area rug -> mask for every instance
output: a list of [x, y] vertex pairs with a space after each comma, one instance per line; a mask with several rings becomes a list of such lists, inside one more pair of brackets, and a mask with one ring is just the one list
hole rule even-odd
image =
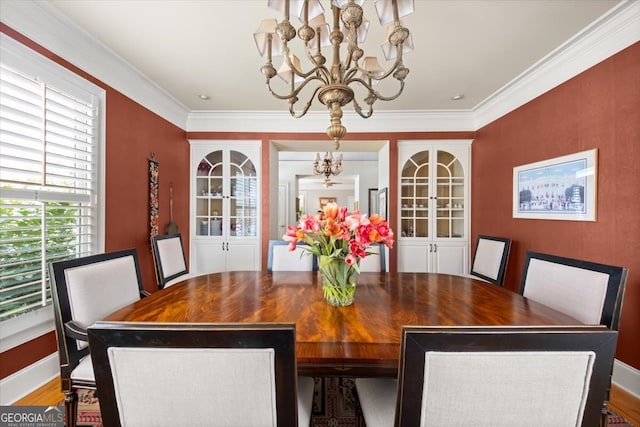
[[[328, 377], [326, 378], [315, 378], [315, 385], [311, 427], [356, 427], [355, 408], [355, 389], [353, 378]], [[78, 427], [103, 427], [101, 419], [98, 401], [90, 390], [79, 390]], [[619, 427], [636, 427], [621, 416], [613, 413], [609, 415], [607, 425]], [[60, 405], [65, 404], [61, 401]]]

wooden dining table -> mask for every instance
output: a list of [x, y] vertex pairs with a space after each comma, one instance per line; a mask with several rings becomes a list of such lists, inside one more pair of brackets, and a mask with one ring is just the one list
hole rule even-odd
[[283, 272], [237, 271], [210, 274], [189, 278], [146, 297], [109, 315], [106, 321], [193, 323], [295, 323], [298, 371], [305, 375], [396, 376], [399, 358], [403, 325], [442, 326], [536, 326], [575, 325], [580, 323], [570, 317], [501, 287], [463, 276], [427, 273], [362, 273], [358, 279], [355, 300], [352, 305], [344, 307], [330, 306], [323, 300], [321, 274], [314, 272]]

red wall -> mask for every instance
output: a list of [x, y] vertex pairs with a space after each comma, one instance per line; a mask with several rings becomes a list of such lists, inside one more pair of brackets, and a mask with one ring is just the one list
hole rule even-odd
[[159, 234], [166, 234], [166, 226], [170, 222], [169, 199], [169, 185], [173, 182], [173, 219], [183, 236], [183, 242], [188, 260], [189, 240], [189, 148], [184, 131], [144, 108], [118, 92], [109, 89], [107, 94], [106, 169], [106, 218], [105, 251], [111, 251], [132, 247], [137, 249], [141, 268], [143, 283], [146, 290], [153, 291], [157, 289], [149, 238], [149, 193], [148, 160], [152, 152], [156, 154], [159, 170]]
[[[514, 240], [504, 287], [518, 291], [526, 251], [531, 250], [627, 267], [629, 272], [622, 312], [617, 358], [640, 369], [640, 312], [637, 308], [640, 301], [640, 77], [640, 42], [630, 47], [479, 130], [472, 146], [472, 237], [480, 233], [509, 237]], [[512, 179], [513, 167], [594, 148], [598, 148], [597, 222], [516, 219], [512, 219]]]

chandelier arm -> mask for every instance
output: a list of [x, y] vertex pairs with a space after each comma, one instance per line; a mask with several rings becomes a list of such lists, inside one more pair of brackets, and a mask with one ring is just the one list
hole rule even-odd
[[[292, 90], [289, 94], [285, 95], [281, 95], [276, 92], [272, 88], [270, 84], [270, 79], [267, 83], [267, 86], [270, 93], [276, 98], [282, 100], [289, 100], [296, 97], [305, 86], [313, 80], [320, 80], [324, 82], [323, 79], [317, 76], [311, 76], [300, 83], [298, 87]], [[320, 88], [320, 86], [314, 90], [314, 96]]]
[[400, 81], [400, 87], [398, 91], [395, 95], [387, 96], [382, 95], [381, 93], [377, 91], [370, 85], [361, 79], [352, 79], [351, 82], [357, 82], [363, 85], [368, 90], [371, 95], [375, 96], [375, 98], [384, 101], [389, 101], [394, 100], [400, 96], [403, 92], [405, 83], [404, 80]]
[[323, 64], [317, 64], [316, 61], [311, 58], [312, 63], [316, 64], [312, 69], [305, 73], [295, 67], [291, 59], [290, 51], [286, 42], [284, 42], [283, 47], [284, 55], [286, 62], [293, 74], [294, 74], [305, 79], [309, 78], [313, 74], [317, 74], [318, 70], [322, 76], [316, 77], [321, 79], [324, 83], [329, 84], [329, 78], [328, 76], [329, 72]]
[[294, 110], [295, 101], [293, 102], [290, 101], [289, 111], [292, 117], [296, 118], [300, 118], [304, 116], [308, 111], [316, 95], [321, 88], [319, 85], [313, 92], [309, 98], [309, 100], [299, 114], [296, 114]]
[[355, 112], [361, 117], [366, 119], [367, 118], [371, 117], [373, 113], [373, 103], [369, 104], [369, 109], [367, 113], [362, 113], [362, 109], [355, 99], [354, 98], [353, 103]]

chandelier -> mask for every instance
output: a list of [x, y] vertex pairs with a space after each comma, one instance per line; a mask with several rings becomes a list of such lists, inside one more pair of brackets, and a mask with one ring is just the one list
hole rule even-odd
[[[381, 25], [392, 24], [388, 27], [386, 43], [381, 46], [386, 59], [394, 61], [389, 69], [383, 70], [375, 56], [365, 56], [361, 46], [365, 39], [370, 23], [365, 17], [361, 5], [366, 0], [331, 0], [332, 25], [331, 31], [324, 15], [324, 8], [319, 0], [267, 0], [268, 7], [285, 13], [281, 22], [274, 19], [264, 19], [254, 36], [260, 56], [266, 56], [266, 64], [260, 69], [266, 78], [267, 89], [275, 98], [288, 101], [290, 114], [296, 118], [303, 117], [309, 109], [315, 96], [329, 111], [331, 123], [327, 130], [327, 135], [334, 140], [336, 149], [347, 131], [341, 120], [344, 106], [352, 102], [355, 111], [363, 118], [369, 118], [373, 112], [373, 104], [378, 100], [388, 101], [396, 99], [404, 90], [404, 81], [409, 71], [402, 63], [402, 54], [413, 48], [409, 30], [401, 25], [400, 18], [414, 11], [414, 0], [375, 0], [374, 5]], [[396, 93], [389, 95], [383, 95], [374, 89], [375, 84], [391, 76], [400, 82]], [[299, 58], [291, 52], [290, 44], [297, 35], [302, 44], [310, 67], [304, 72]], [[272, 86], [272, 79], [277, 75], [289, 85], [287, 93], [277, 93]], [[307, 103], [296, 113], [296, 105], [306, 86]], [[282, 65], [277, 71], [272, 62], [272, 56], [284, 56]], [[297, 16], [302, 24], [296, 31], [290, 21], [290, 15]], [[364, 109], [355, 98], [357, 87], [358, 93], [364, 92], [363, 102], [367, 105]], [[331, 63], [325, 56], [327, 46], [331, 46]], [[341, 45], [346, 41], [345, 57], [341, 60]]]
[[333, 184], [330, 178], [331, 175], [338, 176], [342, 171], [342, 167], [343, 155], [341, 154], [339, 155], [334, 164], [333, 154], [330, 152], [326, 152], [324, 158], [321, 163], [320, 153], [316, 153], [313, 163], [313, 171], [315, 175], [325, 175], [324, 186], [328, 188]]

